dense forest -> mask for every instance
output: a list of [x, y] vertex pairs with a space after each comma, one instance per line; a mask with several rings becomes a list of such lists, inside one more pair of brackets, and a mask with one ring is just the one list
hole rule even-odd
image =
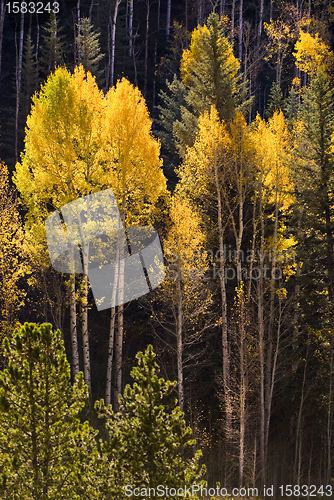
[[[65, 499], [149, 498], [146, 492], [126, 494], [124, 486], [177, 488], [204, 480], [203, 485], [226, 488], [225, 494], [205, 492], [204, 497], [226, 496], [235, 487], [245, 487], [245, 496], [263, 496], [266, 484], [268, 497], [332, 496], [334, 449], [334, 64], [333, 41], [334, 4], [323, 1], [264, 1], [148, 0], [0, 2], [0, 328], [2, 341], [0, 384], [0, 496], [7, 499]], [[100, 200], [111, 193], [115, 227], [97, 235], [91, 200]], [[143, 281], [127, 263], [129, 258], [143, 266]], [[94, 276], [108, 284], [98, 298]], [[149, 264], [147, 244], [158, 251]], [[98, 219], [107, 227], [107, 215], [98, 210]], [[50, 220], [54, 237], [50, 246]], [[112, 268], [113, 278], [103, 277]]]

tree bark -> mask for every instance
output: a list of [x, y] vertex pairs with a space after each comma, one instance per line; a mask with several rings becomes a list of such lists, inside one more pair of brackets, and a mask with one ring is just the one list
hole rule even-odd
[[83, 276], [82, 297], [81, 295], [82, 303], [82, 334], [83, 344], [84, 366], [84, 378], [87, 385], [90, 393], [91, 393], [91, 379], [90, 356], [89, 340], [88, 325], [88, 259], [89, 243], [86, 243], [83, 247]]
[[239, 19], [238, 48], [238, 56], [240, 63], [240, 68], [242, 68], [242, 52], [243, 32], [243, 0], [240, 0], [239, 11]]
[[111, 88], [114, 84], [114, 74], [115, 58], [116, 36], [116, 25], [118, 13], [118, 9], [121, 2], [121, 0], [116, 0], [113, 18], [112, 19], [112, 23], [110, 27], [111, 37], [111, 53], [110, 74], [110, 86]]
[[149, 29], [149, 25], [150, 5], [150, 0], [146, 0], [146, 9], [147, 7], [146, 14], [146, 23], [145, 44], [145, 50], [144, 71], [144, 85], [143, 94], [144, 98], [146, 98], [147, 90], [147, 86], [148, 66], [148, 49]]
[[178, 258], [177, 283], [177, 292], [178, 296], [177, 311], [177, 364], [178, 384], [178, 388], [179, 406], [181, 411], [184, 412], [184, 397], [183, 374], [183, 369], [182, 354], [183, 350], [182, 327], [183, 323], [182, 304], [181, 274], [181, 268], [180, 255]]
[[168, 41], [170, 36], [170, 32], [171, 14], [171, 0], [167, 0], [167, 11], [166, 28], [166, 41]]
[[3, 35], [3, 31], [5, 15], [5, 0], [1, 0], [0, 5], [0, 81], [1, 83], [1, 79], [2, 61], [2, 55]]
[[[18, 136], [19, 120], [20, 98], [21, 85], [22, 69], [23, 43], [24, 33], [24, 15], [25, 14], [21, 13], [20, 26], [19, 50], [17, 54], [16, 75], [16, 103], [15, 126], [15, 159], [18, 163]], [[15, 35], [15, 43], [16, 41], [16, 33]]]
[[71, 334], [72, 356], [72, 369], [73, 379], [74, 381], [76, 376], [79, 372], [79, 355], [78, 351], [77, 330], [76, 303], [75, 274], [70, 277], [71, 282], [70, 283], [70, 328]]
[[107, 405], [111, 404], [111, 393], [112, 383], [111, 385], [112, 377], [112, 367], [113, 363], [114, 345], [115, 330], [116, 308], [112, 306], [111, 311], [110, 330], [109, 334], [108, 355], [107, 366], [106, 389], [105, 404]]
[[133, 44], [133, 0], [130, 0], [129, 3], [129, 57], [132, 58]]

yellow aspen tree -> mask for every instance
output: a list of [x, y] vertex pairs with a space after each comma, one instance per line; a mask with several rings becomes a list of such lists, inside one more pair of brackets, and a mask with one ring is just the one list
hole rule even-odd
[[[273, 116], [267, 123], [258, 116], [254, 124], [253, 139], [256, 145], [258, 172], [258, 191], [260, 247], [258, 251], [259, 255], [259, 278], [257, 282], [258, 350], [260, 381], [259, 395], [260, 407], [260, 448], [261, 474], [264, 481], [266, 480], [267, 454], [272, 399], [274, 386], [276, 379], [277, 364], [282, 330], [283, 312], [283, 302], [286, 292], [281, 278], [277, 282], [276, 271], [276, 266], [278, 262], [282, 273], [283, 261], [278, 256], [289, 255], [289, 248], [295, 244], [294, 239], [284, 238], [283, 233], [285, 228], [279, 217], [280, 213], [287, 212], [294, 201], [294, 188], [291, 177], [288, 160], [291, 147], [291, 139], [283, 113], [275, 111]], [[273, 235], [265, 238], [265, 219], [264, 212], [272, 211], [273, 227]], [[267, 272], [265, 261], [266, 255], [270, 255], [269, 264], [270, 277], [268, 284], [269, 290], [266, 289], [264, 276]], [[284, 268], [286, 276], [294, 272], [294, 264], [293, 259], [291, 265], [285, 262]], [[269, 295], [269, 315], [265, 310], [265, 295], [268, 290]], [[275, 320], [275, 309], [278, 313]]]
[[310, 33], [300, 30], [299, 38], [295, 45], [295, 50], [293, 54], [296, 60], [296, 65], [299, 70], [307, 73], [312, 79], [316, 76], [319, 70], [322, 70], [327, 75], [332, 74], [332, 70], [334, 62], [334, 54], [327, 44], [321, 39], [317, 32], [313, 37]]
[[226, 125], [220, 120], [216, 107], [212, 106], [209, 112], [204, 112], [199, 119], [197, 135], [193, 147], [189, 147], [184, 161], [180, 167], [178, 173], [180, 180], [178, 189], [183, 192], [195, 202], [206, 206], [208, 216], [206, 220], [210, 229], [214, 229], [218, 232], [219, 266], [219, 278], [221, 297], [221, 317], [223, 360], [223, 381], [226, 422], [226, 442], [232, 442], [232, 399], [230, 379], [230, 364], [229, 351], [226, 282], [225, 278], [226, 266], [224, 248], [227, 226], [231, 224], [230, 215], [224, 202], [226, 195], [225, 191], [228, 185], [229, 172], [225, 165], [229, 165], [231, 141]]
[[9, 187], [9, 178], [7, 166], [0, 161], [0, 287], [1, 291], [0, 296], [0, 338], [4, 335], [9, 335], [15, 327], [19, 326], [18, 319], [18, 312], [24, 303], [25, 293], [23, 289], [19, 285], [19, 281], [22, 276], [28, 272], [27, 266], [28, 260], [28, 244], [25, 237], [19, 213], [17, 200], [15, 198], [13, 190]]
[[[26, 226], [35, 244], [45, 248], [45, 229], [44, 222], [51, 211], [59, 209], [65, 204], [85, 195], [100, 190], [99, 175], [100, 171], [97, 154], [100, 142], [100, 129], [103, 94], [98, 88], [92, 75], [85, 72], [82, 66], [76, 68], [72, 76], [66, 68], [59, 68], [52, 74], [34, 97], [30, 115], [28, 116], [24, 151], [21, 157], [21, 162], [16, 165], [14, 180], [20, 193], [20, 197], [24, 206], [27, 210]], [[88, 311], [87, 296], [88, 287], [86, 266], [84, 264], [82, 302], [82, 327], [85, 381], [91, 390], [91, 382], [87, 311]], [[77, 342], [75, 275], [71, 281], [71, 334], [73, 367], [73, 376], [79, 372], [79, 360]], [[83, 256], [87, 254], [87, 248], [82, 248]]]
[[[103, 167], [99, 179], [100, 185], [104, 187], [112, 187], [120, 213], [121, 222], [125, 230], [131, 225], [147, 225], [151, 223], [154, 215], [155, 205], [159, 198], [166, 195], [166, 180], [163, 174], [160, 156], [160, 143], [154, 137], [151, 130], [152, 124], [145, 101], [139, 89], [133, 86], [127, 79], [123, 78], [116, 86], [110, 89], [105, 98], [101, 134], [103, 145], [100, 151], [100, 162]], [[117, 329], [115, 337], [115, 307], [111, 311], [111, 315], [107, 375], [106, 404], [110, 404], [112, 366], [113, 352], [115, 343], [115, 389], [114, 398], [115, 408], [118, 408], [118, 397], [122, 389], [122, 357], [123, 335], [123, 304], [119, 304], [117, 312]], [[122, 289], [124, 277], [124, 259], [119, 260], [119, 288]]]
[[[184, 411], [185, 400], [184, 379], [184, 371], [189, 364], [198, 364], [203, 352], [199, 347], [207, 336], [209, 328], [215, 323], [210, 306], [212, 301], [210, 289], [206, 280], [205, 274], [208, 270], [208, 259], [204, 247], [206, 236], [200, 214], [191, 201], [183, 195], [176, 191], [171, 200], [169, 215], [169, 226], [166, 237], [163, 242], [166, 265], [165, 279], [155, 296], [156, 308], [152, 308], [154, 322], [163, 328], [164, 332], [163, 336], [158, 335], [160, 339], [167, 347], [169, 352], [176, 352], [177, 364], [178, 399], [180, 410]], [[188, 375], [194, 377], [194, 373]]]

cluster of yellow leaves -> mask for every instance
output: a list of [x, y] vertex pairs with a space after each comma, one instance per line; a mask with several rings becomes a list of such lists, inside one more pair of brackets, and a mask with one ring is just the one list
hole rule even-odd
[[27, 270], [27, 260], [28, 250], [21, 223], [17, 203], [15, 199], [14, 194], [9, 187], [8, 176], [8, 168], [2, 163], [0, 163], [0, 335], [8, 334], [12, 328], [18, 326], [18, 312], [24, 301], [25, 293], [19, 286], [19, 279], [24, 275]]
[[220, 120], [217, 110], [213, 105], [210, 110], [205, 112], [199, 117], [198, 129], [194, 146], [188, 148], [185, 160], [179, 169], [178, 174], [181, 178], [179, 188], [180, 192], [185, 191], [193, 198], [199, 198], [207, 196], [212, 190], [212, 186], [215, 176], [215, 167], [225, 162], [226, 156], [231, 144], [230, 137], [224, 122]]
[[296, 59], [296, 67], [305, 72], [314, 78], [320, 69], [327, 74], [331, 74], [334, 62], [334, 55], [325, 42], [323, 42], [317, 32], [314, 37], [310, 33], [300, 30], [299, 40], [296, 42], [294, 55]]
[[80, 197], [112, 187], [120, 209], [127, 218], [142, 218], [148, 215], [150, 204], [154, 203], [166, 190], [166, 182], [162, 172], [162, 162], [159, 157], [160, 144], [151, 134], [151, 122], [145, 102], [140, 92], [125, 79], [118, 81], [116, 87], [111, 89], [106, 96], [98, 89], [94, 77], [81, 66], [76, 68], [73, 75], [65, 68], [58, 68], [34, 97], [32, 109], [27, 121], [25, 148], [21, 158], [21, 162], [17, 164], [14, 179], [19, 191], [23, 203], [28, 211], [28, 227], [34, 234], [36, 243], [45, 243], [44, 221], [51, 210], [59, 209], [62, 205]]
[[291, 139], [284, 116], [282, 112], [275, 111], [274, 115], [267, 122], [261, 119], [258, 114], [254, 126], [253, 138], [256, 144], [259, 168], [261, 173], [263, 189], [263, 201], [272, 204], [277, 203], [280, 210], [286, 210], [290, 207], [294, 200], [294, 186], [289, 171], [289, 152], [291, 149]]
[[177, 194], [172, 197], [169, 214], [171, 222], [171, 225], [166, 242], [166, 247], [174, 250], [174, 252], [182, 261], [182, 265], [189, 268], [199, 254], [203, 249], [203, 244], [205, 239], [205, 235], [201, 226], [201, 218], [199, 213], [187, 198], [180, 196]]
[[278, 54], [286, 51], [287, 48], [294, 36], [293, 31], [289, 25], [280, 20], [276, 20], [269, 23], [264, 22], [264, 28], [268, 37], [270, 41], [270, 49], [268, 54], [265, 60], [269, 60], [274, 54]]

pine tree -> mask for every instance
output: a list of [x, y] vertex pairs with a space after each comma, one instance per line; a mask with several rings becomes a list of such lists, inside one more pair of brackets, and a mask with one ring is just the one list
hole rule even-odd
[[25, 112], [26, 116], [28, 115], [30, 106], [30, 100], [32, 95], [37, 88], [38, 75], [37, 72], [37, 64], [34, 52], [35, 51], [35, 47], [31, 39], [29, 33], [24, 44], [24, 50], [22, 72], [22, 95], [25, 99], [26, 103], [25, 108]]
[[279, 85], [275, 82], [273, 82], [271, 87], [267, 106], [266, 113], [266, 117], [269, 118], [273, 115], [275, 111], [280, 111], [283, 107], [283, 103], [284, 103], [282, 91]]
[[60, 331], [53, 332], [51, 324], [45, 323], [39, 326], [32, 323], [26, 323], [19, 329], [15, 330], [12, 339], [4, 339], [4, 348], [8, 361], [8, 367], [0, 375], [0, 451], [0, 484], [3, 497], [9, 500], [68, 499], [101, 499], [98, 473], [100, 460], [95, 439], [97, 433], [86, 422], [80, 423], [78, 416], [84, 407], [88, 397], [88, 390], [83, 381], [82, 372], [78, 375], [74, 384], [70, 382], [70, 367], [66, 357]]
[[[239, 72], [240, 63], [233, 54], [232, 46], [224, 35], [223, 26], [216, 13], [211, 13], [207, 20], [207, 24], [194, 30], [192, 34], [190, 48], [183, 52], [180, 68], [182, 82], [186, 89], [185, 104], [180, 106], [181, 119], [176, 119], [173, 124], [173, 133], [176, 138], [177, 147], [180, 154], [184, 158], [187, 146], [192, 146], [194, 142], [199, 116], [210, 109], [213, 104], [218, 112], [220, 119], [231, 121], [237, 109], [244, 111], [249, 107], [251, 101], [245, 101], [246, 90], [245, 85], [240, 83], [241, 76]], [[165, 100], [168, 108], [169, 103]]]
[[43, 28], [44, 32], [42, 35], [41, 52], [40, 63], [40, 67], [43, 77], [49, 76], [50, 72], [56, 69], [57, 66], [64, 63], [65, 43], [65, 35], [60, 34], [64, 28], [60, 26], [59, 18], [52, 12], [50, 16], [50, 20]]
[[97, 77], [101, 77], [104, 71], [98, 70], [100, 60], [103, 59], [104, 55], [100, 53], [99, 34], [95, 31], [93, 31], [93, 26], [90, 22], [89, 18], [83, 18], [78, 26], [78, 34], [76, 40], [77, 48], [77, 64], [82, 64], [86, 72], [89, 71]]
[[[126, 484], [145, 489], [155, 488], [159, 485], [166, 485], [170, 488], [178, 488], [184, 485], [190, 485], [198, 481], [204, 472], [204, 466], [198, 467], [201, 454], [199, 449], [192, 458], [183, 460], [181, 450], [195, 447], [195, 440], [191, 438], [191, 429], [185, 425], [184, 416], [177, 405], [177, 400], [169, 397], [176, 383], [159, 378], [159, 368], [154, 359], [155, 355], [150, 344], [144, 354], [140, 351], [136, 356], [139, 364], [131, 370], [131, 375], [134, 380], [133, 386], [127, 385], [122, 396], [119, 396], [120, 411], [115, 414], [110, 407], [105, 407], [103, 400], [96, 403], [96, 407], [101, 417], [107, 417], [106, 427], [111, 435], [105, 451], [113, 457], [114, 467], [114, 474], [111, 492], [120, 499], [126, 498], [125, 491]], [[142, 489], [138, 498], [147, 498], [147, 494]], [[162, 499], [169, 498], [163, 494]]]
[[332, 195], [334, 176], [334, 162], [332, 137], [334, 132], [334, 106], [333, 101], [334, 89], [330, 89], [329, 82], [323, 71], [319, 69], [317, 77], [312, 79], [310, 87], [306, 90], [299, 114], [299, 119], [294, 128], [296, 144], [295, 153], [296, 167], [294, 171], [298, 196], [304, 208], [301, 220], [302, 231], [304, 235], [299, 246], [303, 263], [301, 280], [303, 285], [303, 302], [306, 306], [304, 320], [312, 323], [319, 322], [319, 327], [333, 315], [334, 296], [333, 241], [334, 228], [333, 223], [333, 208]]

